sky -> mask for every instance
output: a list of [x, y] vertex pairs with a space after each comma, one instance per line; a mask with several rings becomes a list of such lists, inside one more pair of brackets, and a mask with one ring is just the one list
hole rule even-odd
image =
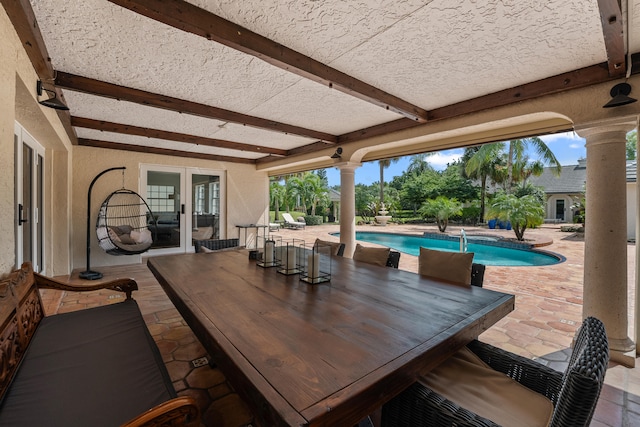
[[[573, 132], [568, 132], [544, 136], [540, 137], [554, 153], [561, 165], [578, 165], [578, 159], [586, 158], [585, 140]], [[379, 181], [379, 166], [377, 161], [363, 163], [355, 172], [355, 183], [368, 185]], [[458, 159], [462, 156], [464, 149], [452, 149], [438, 152], [426, 159], [435, 170], [444, 170], [448, 164]], [[391, 164], [384, 172], [384, 178], [385, 182], [390, 182], [394, 176], [401, 175], [406, 169], [410, 162], [410, 156], [403, 157], [396, 163]], [[329, 186], [340, 185], [340, 171], [336, 168], [328, 168], [327, 173]], [[529, 158], [534, 161], [537, 157], [535, 153], [529, 153]]]

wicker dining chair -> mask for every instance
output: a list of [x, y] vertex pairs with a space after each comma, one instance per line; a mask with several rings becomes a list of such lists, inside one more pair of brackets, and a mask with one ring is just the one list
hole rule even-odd
[[[609, 349], [604, 325], [600, 320], [590, 317], [585, 319], [578, 333], [568, 367], [563, 374], [534, 361], [477, 341], [470, 343], [467, 347], [493, 369], [503, 373], [537, 393], [542, 394], [552, 402], [554, 407], [550, 427], [589, 426], [603, 383], [609, 359]], [[382, 411], [382, 427], [409, 426], [479, 426], [486, 427], [498, 425], [491, 421], [463, 408], [433, 391], [418, 381], [383, 406]]]
[[483, 287], [483, 283], [484, 275], [486, 267], [484, 264], [472, 263], [471, 280], [471, 286]]
[[399, 261], [401, 253], [397, 251], [390, 251], [389, 254], [387, 261], [386, 266], [398, 269], [399, 267]]

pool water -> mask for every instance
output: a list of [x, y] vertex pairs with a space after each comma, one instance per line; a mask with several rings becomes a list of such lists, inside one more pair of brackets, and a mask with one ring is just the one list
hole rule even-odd
[[[486, 239], [475, 241], [474, 237], [468, 237], [468, 252], [474, 252], [474, 262], [494, 266], [540, 266], [557, 264], [563, 261], [562, 257], [553, 254], [535, 250], [519, 249], [490, 245]], [[419, 256], [419, 250], [421, 246], [426, 248], [454, 252], [460, 252], [460, 240], [445, 240], [409, 235], [373, 232], [356, 232], [357, 241], [379, 244], [412, 255]]]

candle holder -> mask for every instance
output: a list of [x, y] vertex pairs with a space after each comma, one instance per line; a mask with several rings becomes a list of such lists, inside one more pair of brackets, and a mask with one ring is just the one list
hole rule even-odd
[[276, 267], [280, 265], [280, 259], [278, 251], [276, 250], [281, 244], [281, 238], [277, 236], [271, 235], [272, 236], [265, 237], [263, 249], [263, 256], [261, 261], [256, 264], [261, 267], [266, 268]]
[[300, 280], [312, 284], [317, 284], [331, 281], [331, 246], [320, 244], [304, 244], [299, 247], [298, 258], [298, 267], [300, 270]]
[[304, 241], [299, 239], [289, 239], [285, 240], [281, 240], [281, 246], [279, 247], [280, 263], [280, 267], [276, 272], [286, 275], [300, 274], [301, 270], [299, 268], [298, 263], [300, 247], [304, 245]]

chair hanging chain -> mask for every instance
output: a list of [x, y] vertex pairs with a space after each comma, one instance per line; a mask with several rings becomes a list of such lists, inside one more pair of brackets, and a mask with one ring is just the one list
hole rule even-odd
[[122, 169], [122, 189], [125, 189], [125, 182], [124, 169]]

